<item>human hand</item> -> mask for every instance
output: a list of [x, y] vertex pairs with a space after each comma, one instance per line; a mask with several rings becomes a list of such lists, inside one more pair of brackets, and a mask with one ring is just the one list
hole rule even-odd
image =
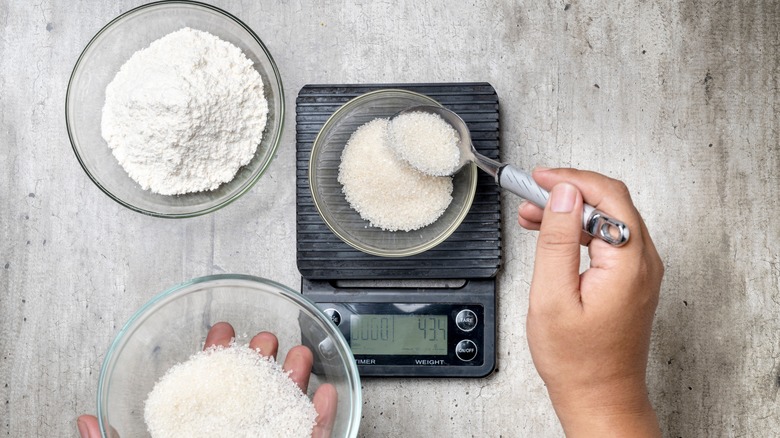
[[[334, 386], [330, 384], [322, 384], [315, 392], [311, 399], [317, 413], [316, 423], [312, 432], [312, 438], [330, 438], [334, 424], [337, 404], [337, 392]], [[305, 394], [307, 390], [313, 364], [313, 354], [306, 346], [299, 345], [291, 348], [288, 352], [283, 365], [283, 369], [291, 374], [289, 376]], [[223, 321], [214, 325], [209, 331], [206, 338], [204, 349], [213, 346], [222, 346], [227, 347], [235, 336], [235, 331], [231, 325]], [[260, 332], [250, 340], [249, 347], [253, 349], [259, 349], [264, 356], [270, 356], [275, 359], [278, 349], [278, 340], [275, 335], [269, 332]], [[101, 438], [98, 420], [94, 415], [82, 415], [77, 420], [77, 427], [82, 438]]]
[[[551, 400], [567, 436], [660, 436], [657, 418], [648, 398], [645, 377], [651, 330], [664, 269], [645, 225], [634, 205], [625, 184], [599, 174], [571, 169], [537, 169], [532, 176], [543, 187], [552, 192], [545, 210], [526, 202], [520, 205], [518, 223], [525, 228], [539, 231], [527, 321], [527, 338], [534, 363], [547, 388]], [[631, 234], [627, 244], [616, 248], [598, 239], [593, 239], [582, 232], [582, 199], [627, 224]], [[588, 246], [591, 266], [580, 275], [580, 244]]]

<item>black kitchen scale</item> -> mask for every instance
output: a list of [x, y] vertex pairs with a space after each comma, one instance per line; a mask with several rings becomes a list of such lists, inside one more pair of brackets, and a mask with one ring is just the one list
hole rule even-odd
[[334, 235], [321, 218], [313, 202], [308, 181], [308, 164], [313, 143], [321, 127], [340, 106], [355, 97], [374, 90], [392, 88], [409, 90], [429, 96], [460, 115], [469, 126], [474, 145], [480, 153], [497, 160], [499, 153], [499, 118], [497, 93], [489, 83], [444, 83], [434, 84], [307, 85], [300, 90], [296, 102], [297, 264], [302, 276], [301, 292], [319, 306], [342, 331], [352, 350], [361, 376], [464, 377], [482, 377], [491, 373], [495, 366], [496, 275], [501, 261], [500, 204], [499, 188], [489, 175], [479, 171], [476, 197], [465, 220], [449, 238], [434, 248], [410, 257], [388, 258], [371, 255], [352, 248]]

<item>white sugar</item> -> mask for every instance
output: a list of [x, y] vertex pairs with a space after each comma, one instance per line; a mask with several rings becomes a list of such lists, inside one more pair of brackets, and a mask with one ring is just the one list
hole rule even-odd
[[460, 156], [458, 145], [459, 137], [455, 129], [439, 115], [416, 111], [401, 114], [393, 118], [389, 128], [391, 146], [399, 157], [421, 172], [435, 176], [442, 176], [451, 175], [458, 167]]
[[419, 229], [436, 221], [444, 212], [452, 200], [453, 181], [451, 177], [437, 177], [424, 174], [398, 158], [392, 151], [387, 143], [389, 119], [376, 119], [359, 127], [350, 138], [342, 153], [338, 179], [347, 200], [358, 213], [373, 226], [389, 231], [409, 231]]
[[156, 384], [145, 402], [144, 416], [149, 432], [154, 438], [183, 437], [291, 437], [310, 438], [316, 417], [316, 412], [310, 400], [273, 359], [265, 358], [249, 347], [233, 344], [229, 347], [213, 347], [194, 355], [187, 361], [173, 366]]

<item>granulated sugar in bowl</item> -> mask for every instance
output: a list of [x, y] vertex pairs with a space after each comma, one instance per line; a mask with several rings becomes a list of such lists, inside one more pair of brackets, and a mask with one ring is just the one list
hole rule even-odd
[[233, 341], [229, 346], [211, 346], [191, 356], [187, 361], [174, 365], [156, 384], [148, 396], [144, 405], [144, 419], [153, 438], [198, 437], [267, 437], [311, 438], [317, 415], [314, 405], [276, 361], [259, 351]]
[[76, 62], [68, 86], [66, 97], [66, 125], [74, 152], [86, 175], [109, 197], [134, 211], [158, 217], [177, 218], [196, 216], [222, 208], [246, 193], [260, 178], [271, 162], [281, 137], [284, 114], [284, 97], [280, 74], [269, 51], [254, 31], [236, 17], [214, 6], [188, 1], [162, 1], [141, 6], [125, 13], [110, 22], [93, 37]]
[[442, 215], [451, 201], [453, 186], [451, 177], [438, 177], [425, 174], [414, 168], [396, 155], [388, 143], [391, 122], [384, 118], [377, 118], [359, 127], [351, 136], [342, 153], [338, 180], [342, 185], [342, 191], [350, 205], [366, 220], [373, 226], [386, 231], [413, 231], [431, 224]]
[[[119, 332], [105, 356], [98, 383], [98, 417], [104, 437], [184, 436], [162, 433], [174, 428], [180, 432], [202, 430], [185, 436], [224, 436], [217, 432], [229, 433], [231, 437], [253, 436], [261, 431], [289, 431], [278, 436], [299, 436], [311, 430], [312, 413], [309, 401], [321, 384], [334, 385], [337, 395], [336, 413], [331, 437], [357, 437], [362, 408], [360, 378], [349, 345], [328, 317], [298, 292], [266, 279], [240, 275], [217, 275], [195, 279], [171, 288], [155, 297], [134, 314]], [[312, 351], [314, 364], [306, 393], [302, 393], [278, 366], [295, 345], [304, 345]], [[233, 347], [202, 351], [209, 328], [220, 321], [234, 326], [237, 339]], [[245, 346], [254, 335], [263, 331], [273, 332], [280, 341], [275, 364]], [[198, 412], [197, 416], [179, 410], [187, 405]], [[222, 421], [224, 427], [214, 427]], [[150, 430], [161, 433], [152, 436]]]
[[[326, 224], [343, 242], [365, 253], [386, 257], [404, 257], [418, 254], [433, 248], [447, 239], [465, 219], [474, 198], [477, 184], [477, 168], [473, 163], [465, 166], [451, 178], [451, 200], [440, 213], [436, 212], [432, 223], [417, 223], [424, 216], [405, 208], [385, 208], [382, 203], [393, 206], [397, 192], [386, 185], [391, 178], [387, 176], [393, 167], [380, 162], [378, 157], [388, 158], [385, 153], [374, 157], [362, 150], [371, 143], [380, 144], [372, 135], [367, 142], [360, 141], [362, 157], [348, 157], [348, 175], [339, 180], [340, 167], [343, 163], [345, 147], [359, 128], [378, 119], [389, 119], [400, 111], [419, 105], [441, 105], [433, 99], [419, 93], [398, 89], [385, 89], [364, 94], [351, 100], [338, 109], [324, 124], [313, 144], [308, 171], [309, 183], [315, 206]], [[353, 181], [347, 181], [350, 176], [370, 187], [347, 187], [346, 192], [358, 191], [362, 198], [379, 212], [376, 218], [360, 216], [365, 207], [352, 198], [352, 203], [346, 197], [344, 181], [349, 186]], [[410, 186], [414, 190], [426, 191], [432, 188], [416, 182]], [[433, 199], [438, 199], [441, 191], [433, 189]]]

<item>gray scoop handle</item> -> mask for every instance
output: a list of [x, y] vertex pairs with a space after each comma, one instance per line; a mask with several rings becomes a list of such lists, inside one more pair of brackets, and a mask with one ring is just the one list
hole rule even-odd
[[[616, 247], [624, 245], [629, 240], [629, 229], [625, 224], [606, 215], [602, 212], [585, 203], [583, 210], [583, 230], [592, 236], [597, 237]], [[499, 186], [512, 192], [540, 207], [544, 208], [549, 198], [549, 193], [535, 182], [531, 175], [510, 165], [503, 165], [499, 170], [497, 180]]]

